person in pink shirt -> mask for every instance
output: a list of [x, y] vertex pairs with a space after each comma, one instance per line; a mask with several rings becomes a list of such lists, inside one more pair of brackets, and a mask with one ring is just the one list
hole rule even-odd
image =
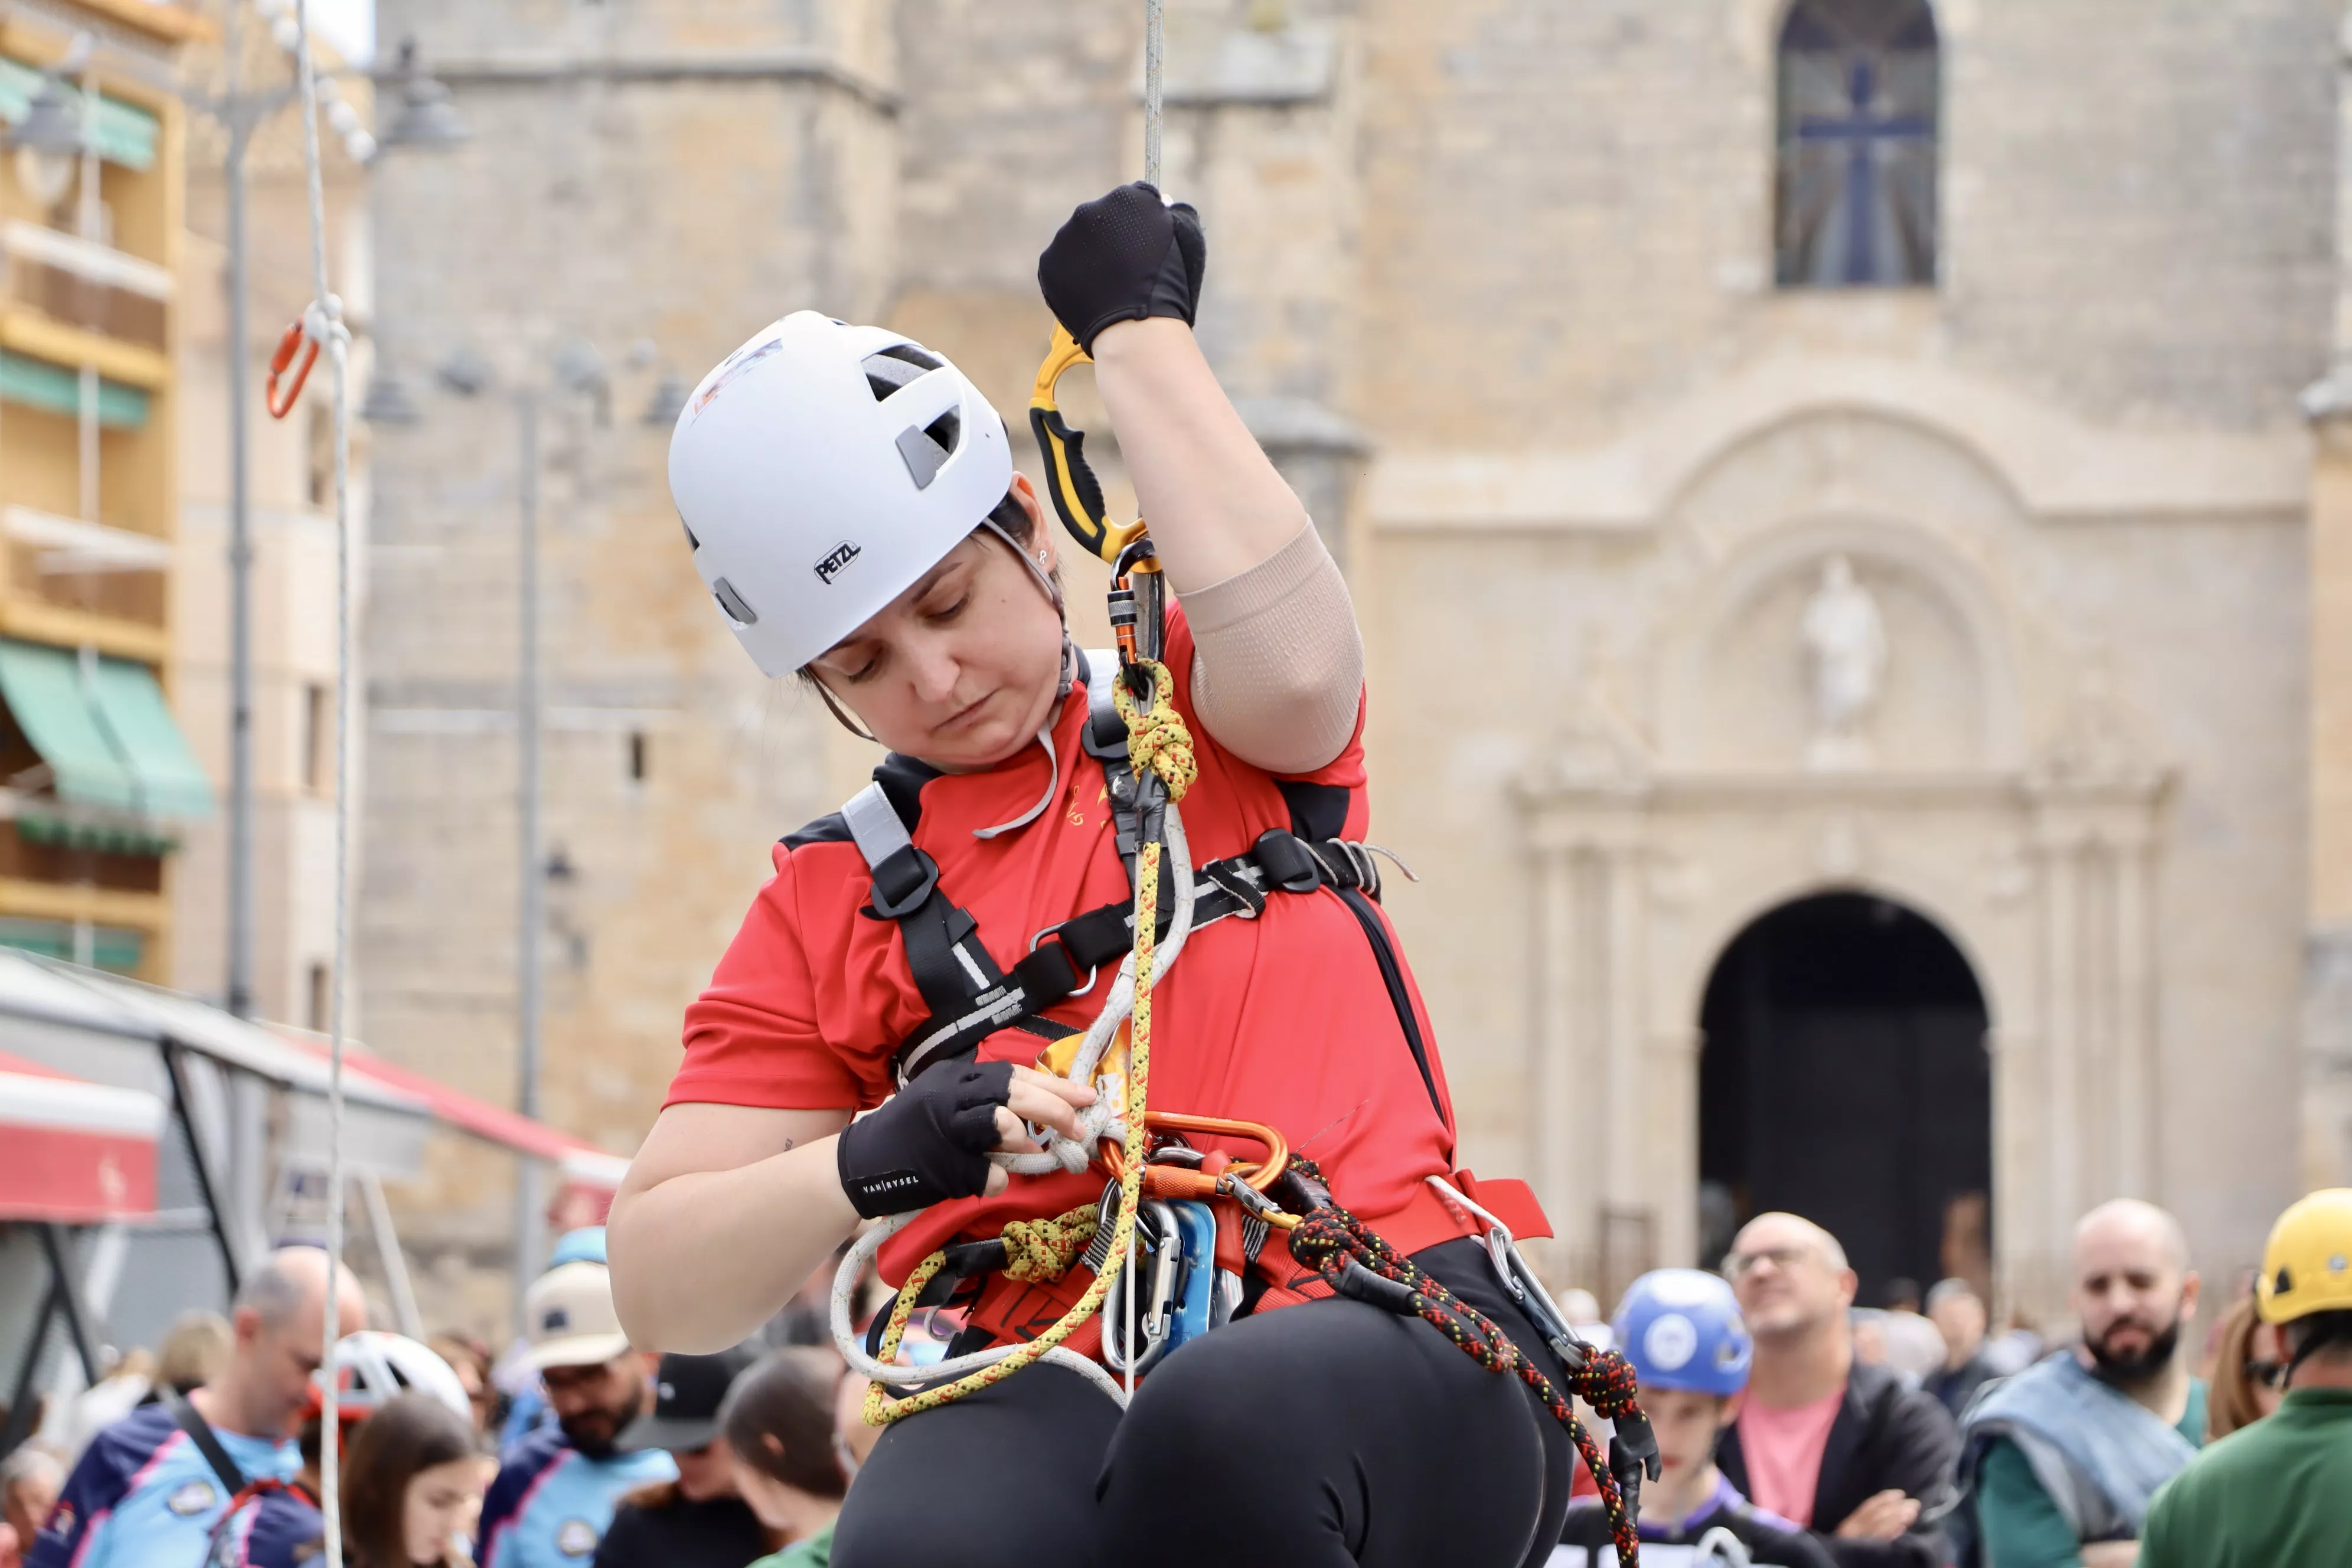
[[1793, 1214], [1769, 1213], [1754, 1218], [1739, 1233], [1724, 1264], [1756, 1344], [1749, 1386], [1739, 1416], [1724, 1440], [1717, 1462], [1727, 1478], [1759, 1507], [1803, 1524], [1823, 1539], [1842, 1568], [1938, 1568], [1948, 1557], [1941, 1522], [1957, 1500], [1952, 1476], [1959, 1445], [1957, 1428], [1940, 1404], [1884, 1365], [1868, 1365], [1855, 1356], [1849, 1316], [1858, 1282], [1838, 1241], [1820, 1226]]

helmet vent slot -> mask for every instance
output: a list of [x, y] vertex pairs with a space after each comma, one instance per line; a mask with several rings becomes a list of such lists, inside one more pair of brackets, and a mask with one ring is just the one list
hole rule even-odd
[[940, 368], [944, 362], [910, 344], [898, 344], [868, 356], [862, 364], [870, 389], [878, 401], [886, 399], [895, 392], [928, 372]]
[[699, 551], [699, 542], [690, 527], [681, 515], [680, 523], [690, 551]]
[[757, 613], [723, 575], [712, 584], [711, 591], [721, 609], [737, 626], [747, 626], [757, 624], [759, 618]]
[[958, 412], [950, 409], [924, 428], [910, 427], [901, 432], [896, 443], [918, 490], [927, 489], [958, 447], [961, 434], [961, 420]]

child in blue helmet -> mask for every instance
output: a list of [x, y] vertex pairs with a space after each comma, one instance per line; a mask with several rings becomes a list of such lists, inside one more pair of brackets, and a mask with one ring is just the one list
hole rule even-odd
[[[1640, 1533], [1643, 1542], [1703, 1549], [1699, 1560], [1793, 1568], [1833, 1568], [1834, 1560], [1823, 1544], [1800, 1526], [1753, 1505], [1723, 1476], [1714, 1461], [1717, 1440], [1737, 1416], [1738, 1400], [1747, 1384], [1753, 1346], [1729, 1284], [1716, 1275], [1694, 1269], [1663, 1269], [1645, 1274], [1628, 1289], [1612, 1321], [1613, 1340], [1639, 1377], [1642, 1401], [1657, 1439], [1662, 1465], [1661, 1478], [1642, 1491]], [[1583, 1499], [1570, 1508], [1554, 1563], [1568, 1568], [1597, 1568], [1614, 1562], [1607, 1520], [1596, 1499]], [[1719, 1532], [1726, 1532], [1746, 1554], [1728, 1551]]]

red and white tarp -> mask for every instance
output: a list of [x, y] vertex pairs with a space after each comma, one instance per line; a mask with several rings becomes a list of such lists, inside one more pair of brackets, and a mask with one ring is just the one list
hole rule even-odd
[[[452, 1088], [431, 1078], [347, 1043], [345, 1057], [347, 1076], [416, 1098], [445, 1126], [547, 1163], [559, 1175], [559, 1190], [550, 1207], [561, 1230], [604, 1223], [614, 1195], [628, 1170], [629, 1161], [538, 1121]], [[327, 1044], [314, 1034], [281, 1029], [279, 1033], [311, 1054], [325, 1057]]]
[[0, 1052], [0, 1220], [30, 1220], [76, 1224], [99, 1223], [153, 1213], [156, 1196], [157, 1146], [166, 1122], [166, 1109], [160, 1097], [142, 1090], [91, 1084]]

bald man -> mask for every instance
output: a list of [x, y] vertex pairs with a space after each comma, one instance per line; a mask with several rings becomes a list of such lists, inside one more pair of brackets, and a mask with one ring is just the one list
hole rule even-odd
[[[201, 1564], [235, 1489], [198, 1437], [209, 1437], [242, 1480], [292, 1479], [300, 1463], [290, 1431], [322, 1358], [329, 1258], [320, 1249], [297, 1247], [275, 1253], [244, 1283], [232, 1311], [234, 1343], [226, 1370], [174, 1409], [171, 1401], [142, 1407], [101, 1431], [79, 1458], [26, 1560], [27, 1568], [144, 1568], [148, 1564]], [[338, 1335], [364, 1327], [366, 1310], [357, 1285], [347, 1269], [338, 1271]]]
[[1939, 1521], [1953, 1500], [1952, 1472], [1958, 1436], [1943, 1406], [1887, 1367], [1864, 1363], [1855, 1356], [1850, 1318], [1857, 1280], [1838, 1241], [1821, 1226], [1793, 1214], [1762, 1214], [1742, 1228], [1724, 1263], [1755, 1344], [1749, 1384], [1738, 1418], [1723, 1440], [1717, 1464], [1730, 1482], [1764, 1509], [1807, 1525], [1843, 1568], [1939, 1568], [1948, 1559]]
[[2206, 1390], [2178, 1352], [2195, 1310], [2200, 1288], [2181, 1227], [2168, 1213], [2138, 1200], [2116, 1200], [2092, 1210], [2078, 1223], [2074, 1238], [2071, 1303], [2081, 1325], [2081, 1341], [1988, 1390], [1966, 1415], [1962, 1475], [1973, 1482], [1975, 1525], [1982, 1563], [1997, 1568], [2124, 1568], [2137, 1560], [2139, 1531], [2158, 1489], [2186, 1467], [2203, 1440]]

